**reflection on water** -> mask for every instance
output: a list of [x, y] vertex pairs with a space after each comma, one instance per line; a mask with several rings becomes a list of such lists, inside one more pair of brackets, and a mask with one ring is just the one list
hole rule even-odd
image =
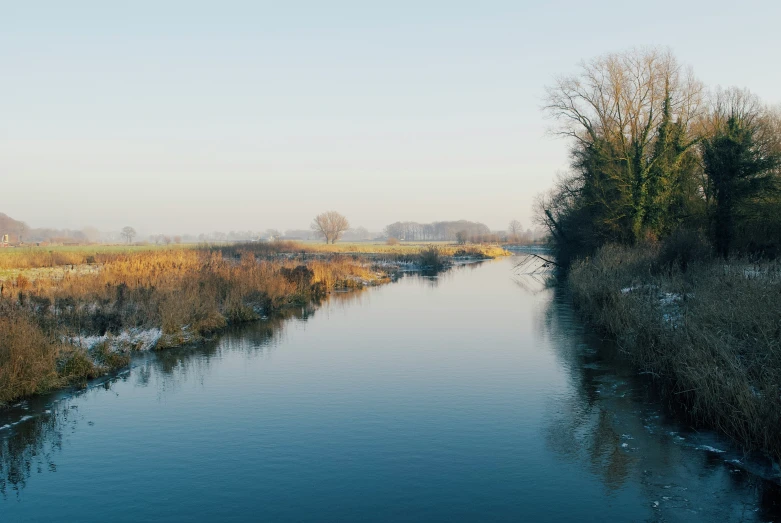
[[131, 382], [138, 387], [155, 387], [158, 399], [179, 389], [188, 381], [204, 382], [214, 359], [223, 351], [245, 352], [249, 358], [260, 357], [284, 339], [285, 327], [311, 319], [318, 310], [327, 313], [346, 310], [349, 305], [360, 305], [366, 294], [360, 290], [349, 291], [330, 294], [323, 303], [312, 303], [284, 310], [270, 319], [254, 322], [223, 331], [219, 337], [191, 346], [169, 349], [151, 354], [136, 355], [130, 369], [94, 382], [85, 391], [66, 391], [25, 400], [0, 413], [0, 495], [5, 498], [12, 492], [24, 489], [32, 474], [57, 471], [56, 458], [67, 435], [76, 432], [80, 422], [90, 424], [79, 411], [77, 399], [88, 392], [100, 390], [110, 393], [117, 382]]
[[650, 381], [637, 378], [611, 346], [588, 332], [576, 318], [562, 289], [546, 284], [543, 274], [521, 275], [513, 273], [514, 259], [460, 266], [441, 274], [409, 274], [394, 284], [361, 292], [335, 293], [324, 303], [288, 311], [285, 316], [237, 327], [201, 345], [137, 356], [130, 370], [93, 384], [88, 390], [29, 399], [0, 415], [0, 454], [0, 511], [13, 521], [160, 520], [193, 519], [220, 520], [477, 520], [764, 521], [781, 519], [778, 488], [736, 466], [734, 460], [747, 460], [713, 434], [695, 432], [663, 409]]
[[552, 299], [539, 315], [537, 327], [539, 335], [551, 339], [556, 356], [567, 371], [575, 393], [564, 401], [550, 406], [550, 418], [544, 433], [549, 447], [566, 459], [578, 462], [600, 478], [607, 491], [618, 491], [631, 482], [640, 485], [654, 508], [664, 520], [685, 519], [685, 514], [705, 516], [707, 520], [764, 521], [781, 519], [781, 488], [745, 471], [745, 467], [738, 468], [733, 461], [746, 459], [715, 434], [703, 433], [687, 428], [683, 419], [665, 410], [653, 382], [637, 376], [611, 343], [588, 333], [574, 315], [565, 290], [553, 284], [551, 289]]

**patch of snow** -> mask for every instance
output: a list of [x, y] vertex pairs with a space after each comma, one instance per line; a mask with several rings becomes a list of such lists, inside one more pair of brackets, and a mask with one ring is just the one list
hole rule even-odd
[[620, 292], [623, 294], [628, 294], [636, 291], [643, 290], [653, 290], [657, 289], [657, 285], [647, 284], [642, 285], [636, 285], [629, 287], [622, 288]]
[[698, 450], [704, 450], [708, 452], [717, 453], [725, 453], [726, 451], [718, 449], [714, 447], [707, 445], [700, 445], [695, 448]]
[[126, 352], [131, 350], [144, 351], [152, 350], [162, 336], [162, 331], [158, 328], [143, 329], [141, 328], [131, 328], [115, 336], [109, 333], [102, 336], [81, 336], [68, 338], [67, 341], [86, 350], [90, 350], [100, 343], [107, 342], [112, 350], [116, 352]]
[[26, 416], [23, 416], [17, 421], [13, 423], [9, 423], [4, 425], [0, 428], [0, 430], [3, 430], [11, 428], [17, 425], [33, 418], [33, 416], [28, 415], [24, 415]]

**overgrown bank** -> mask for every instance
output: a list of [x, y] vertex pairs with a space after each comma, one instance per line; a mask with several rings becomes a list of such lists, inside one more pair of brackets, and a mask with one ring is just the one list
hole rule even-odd
[[366, 254], [330, 252], [291, 242], [279, 242], [132, 251], [77, 252], [68, 260], [81, 263], [50, 268], [51, 253], [33, 250], [23, 253], [2, 253], [3, 261], [19, 259], [24, 268], [17, 269], [12, 277], [0, 278], [0, 404], [72, 384], [76, 384], [128, 365], [132, 351], [166, 348], [194, 342], [229, 325], [271, 316], [288, 307], [297, 307], [318, 300], [336, 288], [350, 289], [386, 282], [401, 268], [438, 270], [448, 267], [457, 257], [488, 258], [505, 252], [496, 248], [435, 246], [380, 252], [377, 258]]
[[632, 247], [604, 246], [591, 258], [577, 262], [572, 266], [568, 279], [575, 303], [587, 319], [615, 339], [622, 351], [642, 372], [651, 374], [662, 384], [673, 404], [684, 409], [694, 423], [718, 428], [747, 450], [764, 451], [777, 461], [781, 460], [781, 263], [765, 261], [757, 264], [742, 258], [725, 259], [709, 257], [709, 246], [692, 241], [680, 248], [673, 239], [663, 244]]
[[3, 281], [0, 291], [0, 405], [21, 397], [88, 380], [126, 365], [133, 350], [160, 349], [195, 341], [228, 325], [258, 319], [290, 306], [299, 306], [322, 297], [335, 288], [354, 288], [390, 280], [388, 272], [363, 261], [339, 256], [326, 259], [302, 261], [293, 256], [280, 260], [274, 246], [237, 246], [224, 248], [177, 249], [115, 254], [108, 256], [92, 271], [65, 272], [63, 277], [30, 279], [21, 274], [12, 281]]

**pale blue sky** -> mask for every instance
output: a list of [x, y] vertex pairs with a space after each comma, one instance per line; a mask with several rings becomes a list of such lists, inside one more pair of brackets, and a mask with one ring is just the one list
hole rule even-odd
[[656, 1], [652, 2], [381, 2], [0, 1], [0, 210], [31, 225], [79, 228], [90, 223], [105, 231], [131, 224], [144, 233], [307, 227], [314, 213], [332, 208], [346, 214], [353, 224], [376, 230], [395, 220], [472, 219], [501, 230], [512, 217], [530, 225], [532, 199], [567, 165], [566, 144], [545, 134], [551, 123], [539, 112], [545, 85], [557, 74], [573, 72], [579, 60], [635, 46], [666, 45], [708, 85], [748, 87], [768, 102], [781, 103], [781, 2]]

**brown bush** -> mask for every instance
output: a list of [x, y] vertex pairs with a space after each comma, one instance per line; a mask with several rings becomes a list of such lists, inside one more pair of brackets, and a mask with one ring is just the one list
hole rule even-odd
[[57, 367], [58, 350], [60, 344], [45, 336], [39, 327], [19, 314], [13, 314], [7, 317], [0, 317], [0, 403], [8, 402], [20, 396], [42, 392], [57, 386], [60, 382]]

